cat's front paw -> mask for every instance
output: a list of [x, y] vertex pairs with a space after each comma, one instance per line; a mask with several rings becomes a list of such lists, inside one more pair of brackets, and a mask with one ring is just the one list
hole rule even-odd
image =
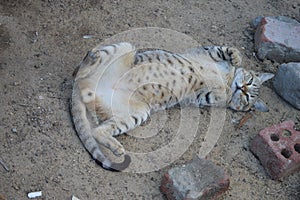
[[228, 48], [228, 53], [230, 56], [230, 61], [233, 66], [235, 66], [240, 67], [242, 63], [242, 57], [240, 51], [238, 49], [234, 48], [230, 47], [232, 48]]

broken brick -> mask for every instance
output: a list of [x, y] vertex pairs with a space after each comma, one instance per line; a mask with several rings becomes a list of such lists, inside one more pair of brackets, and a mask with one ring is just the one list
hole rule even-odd
[[196, 200], [207, 199], [215, 199], [228, 190], [230, 182], [229, 178], [223, 169], [212, 162], [208, 160], [195, 157], [190, 163], [177, 167], [170, 169], [164, 176], [161, 185], [160, 189], [166, 196], [168, 200], [179, 200], [183, 199], [187, 200], [191, 200], [198, 199]]
[[300, 23], [295, 20], [282, 16], [275, 17], [258, 17], [256, 21], [261, 20], [257, 27], [255, 35], [255, 48], [257, 52], [258, 57], [261, 59], [267, 58], [271, 60], [274, 60], [281, 63], [286, 62], [300, 62]]
[[281, 180], [282, 178], [300, 170], [300, 132], [295, 130], [293, 127], [295, 125], [293, 121], [286, 121], [286, 122], [268, 127], [259, 132], [259, 134], [251, 141], [250, 147], [251, 151], [256, 155], [267, 172], [274, 180]]

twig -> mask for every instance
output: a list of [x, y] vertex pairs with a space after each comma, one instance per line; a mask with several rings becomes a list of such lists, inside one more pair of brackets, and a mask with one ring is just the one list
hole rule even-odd
[[61, 188], [65, 191], [70, 191], [70, 189], [62, 187], [64, 188]]
[[254, 53], [253, 51], [252, 56], [257, 60], [255, 61], [260, 61], [256, 55], [255, 51]]
[[215, 45], [215, 42], [213, 40], [209, 39], [207, 39], [208, 41], [214, 45]]
[[17, 103], [17, 105], [24, 107], [29, 107], [29, 105], [20, 103]]
[[250, 119], [253, 115], [251, 112], [248, 112], [240, 121], [238, 125], [237, 125], [235, 129], [237, 130], [241, 128], [246, 122], [246, 121]]
[[2, 160], [3, 159], [0, 159], [0, 163], [4, 169], [8, 172], [10, 171], [10, 170]]

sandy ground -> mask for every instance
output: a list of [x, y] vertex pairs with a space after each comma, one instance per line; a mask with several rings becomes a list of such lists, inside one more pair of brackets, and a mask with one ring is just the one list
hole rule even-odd
[[[95, 163], [83, 147], [74, 130], [69, 112], [69, 101], [72, 89], [72, 73], [88, 49], [120, 32], [140, 27], [162, 27], [182, 32], [204, 45], [224, 45], [235, 46], [242, 51], [245, 68], [259, 71], [276, 72], [279, 63], [257, 60], [253, 55], [253, 30], [249, 23], [258, 15], [271, 16], [282, 15], [294, 18], [300, 21], [299, 11], [300, 7], [299, 1], [295, 0], [272, 1], [266, 0], [241, 1], [237, 0], [212, 1], [145, 1], [102, 1], [93, 0], [61, 1], [57, 0], [25, 1], [2, 0], [0, 4], [0, 111], [1, 115], [0, 126], [0, 160], [7, 167], [0, 166], [0, 199], [26, 199], [28, 192], [41, 190], [43, 194], [42, 199], [71, 199], [72, 195], [82, 199], [165, 199], [159, 189], [161, 178], [169, 168], [186, 162], [198, 154], [205, 133], [210, 123], [211, 110], [206, 108], [199, 111], [200, 120], [186, 123], [198, 124], [198, 129], [195, 138], [185, 153], [171, 164], [156, 171], [145, 173], [115, 173], [104, 170]], [[240, 129], [235, 130], [235, 125], [245, 114], [226, 110], [226, 119], [218, 141], [208, 158], [226, 169], [230, 176], [231, 183], [229, 191], [220, 199], [300, 199], [300, 178], [299, 173], [286, 178], [281, 182], [272, 181], [258, 161], [249, 150], [249, 142], [262, 128], [289, 119], [294, 120], [298, 129], [300, 128], [299, 112], [281, 99], [275, 92], [270, 81], [262, 89], [261, 97], [269, 105], [270, 113], [256, 113]], [[154, 116], [149, 123], [134, 131], [139, 134], [163, 119], [164, 125], [158, 131], [159, 133], [147, 139], [140, 139], [131, 135], [118, 137], [127, 150], [145, 152], [157, 149], [171, 141], [176, 130], [181, 111], [178, 107]], [[87, 34], [96, 36], [88, 39], [82, 38]]]

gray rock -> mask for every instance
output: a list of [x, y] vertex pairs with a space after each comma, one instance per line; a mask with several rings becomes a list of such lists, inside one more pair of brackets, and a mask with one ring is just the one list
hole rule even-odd
[[298, 109], [300, 110], [300, 63], [291, 62], [291, 63], [284, 64], [280, 65], [274, 80], [273, 84], [276, 91], [279, 95], [293, 106]]
[[300, 62], [300, 23], [295, 20], [282, 16], [278, 16], [276, 17], [258, 17], [252, 22], [253, 26], [257, 26], [255, 37], [255, 47], [257, 54], [260, 59], [264, 59], [267, 58], [281, 63], [286, 62]]
[[261, 21], [264, 17], [265, 16], [260, 16], [256, 17], [253, 21], [252, 19], [251, 25], [253, 28], [257, 28]]

